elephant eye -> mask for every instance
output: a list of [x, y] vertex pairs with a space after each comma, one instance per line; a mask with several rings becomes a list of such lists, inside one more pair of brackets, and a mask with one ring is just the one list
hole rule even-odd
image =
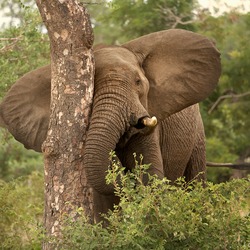
[[141, 79], [136, 79], [136, 85], [140, 85], [141, 83]]

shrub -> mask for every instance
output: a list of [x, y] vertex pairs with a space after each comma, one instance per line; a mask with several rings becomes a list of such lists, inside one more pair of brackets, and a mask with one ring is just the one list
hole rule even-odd
[[[107, 182], [115, 185], [116, 194], [120, 199], [120, 204], [115, 207], [113, 212], [109, 212], [105, 217], [109, 225], [104, 228], [103, 223], [91, 225], [84, 216], [84, 212], [80, 207], [76, 211], [79, 215], [78, 221], [74, 221], [70, 218], [65, 218], [61, 239], [56, 238], [52, 239], [59, 250], [84, 249], [110, 249], [114, 250], [119, 249], [160, 249], [181, 249], [207, 249], [211, 250], [228, 249], [249, 249], [250, 243], [250, 219], [249, 215], [250, 205], [250, 190], [249, 179], [233, 180], [229, 182], [218, 184], [208, 183], [205, 188], [199, 183], [187, 183], [182, 179], [177, 180], [173, 186], [167, 179], [160, 180], [153, 176], [148, 176], [148, 185], [144, 185], [142, 181], [147, 174], [148, 165], [142, 165], [140, 161], [136, 163], [135, 171], [124, 174], [124, 169], [111, 159], [112, 165], [107, 175]], [[29, 177], [17, 179], [11, 182], [1, 182], [0, 187], [0, 240], [2, 249], [41, 249], [42, 241], [45, 240], [41, 224], [43, 211], [43, 175], [34, 172]]]
[[0, 181], [0, 244], [1, 245], [0, 249], [7, 249], [16, 250], [25, 249], [29, 250], [34, 249], [40, 249], [41, 245], [42, 229], [41, 224], [43, 220], [43, 179], [42, 175], [37, 172], [35, 172], [27, 177], [22, 177], [10, 182]]
[[149, 181], [147, 186], [142, 183], [143, 176], [147, 175], [146, 171], [149, 166], [136, 162], [136, 167], [134, 171], [129, 173], [124, 174], [124, 169], [119, 166], [115, 161], [112, 161], [112, 166], [107, 175], [107, 182], [114, 184], [117, 196], [120, 196], [120, 204], [115, 207], [114, 211], [105, 216], [109, 224], [105, 229], [101, 224], [93, 225], [89, 225], [83, 217], [77, 222], [72, 222], [69, 218], [64, 229], [64, 237], [58, 247], [62, 249], [175, 249], [249, 249], [250, 243], [250, 227], [249, 214], [250, 190], [249, 179], [235, 180], [226, 183], [216, 184], [208, 183], [206, 188], [202, 187], [201, 183], [187, 183], [182, 179], [177, 180], [175, 185], [171, 185], [167, 179], [160, 180], [153, 176], [149, 176]]
[[26, 176], [30, 174], [35, 171], [42, 171], [43, 167], [43, 162], [42, 155], [32, 150], [25, 149], [23, 145], [14, 140], [14, 139], [8, 132], [1, 128], [0, 129], [0, 179], [5, 181], [9, 181], [22, 176]]

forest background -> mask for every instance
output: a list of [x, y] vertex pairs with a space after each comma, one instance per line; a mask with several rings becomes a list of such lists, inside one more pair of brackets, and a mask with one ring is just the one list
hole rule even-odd
[[[220, 9], [214, 8], [212, 13], [207, 9], [202, 8], [196, 0], [146, 0], [116, 0], [110, 1], [88, 0], [88, 4], [85, 4], [90, 13], [95, 36], [95, 44], [101, 43], [118, 45], [131, 39], [156, 31], [173, 28], [180, 28], [190, 30], [204, 35], [214, 40], [221, 53], [222, 65], [222, 73], [219, 84], [213, 94], [200, 104], [206, 134], [207, 160], [213, 162], [250, 162], [250, 120], [249, 116], [250, 98], [250, 48], [249, 44], [250, 38], [250, 13], [237, 8], [232, 8], [222, 14]], [[0, 8], [5, 10], [10, 19], [10, 24], [0, 24], [0, 98], [2, 98], [11, 85], [20, 77], [27, 72], [49, 63], [50, 54], [48, 37], [40, 16], [36, 8], [35, 2], [31, 0], [1, 0]], [[0, 193], [0, 198], [6, 196], [10, 190], [14, 189], [18, 190], [9, 199], [10, 203], [18, 202], [18, 197], [22, 196], [24, 200], [32, 200], [31, 204], [42, 203], [43, 197], [43, 164], [42, 155], [26, 149], [19, 143], [15, 141], [7, 131], [0, 129], [0, 186], [4, 187]], [[228, 168], [208, 168], [208, 180], [214, 183], [219, 183], [230, 180], [234, 172]], [[42, 212], [42, 207], [22, 207], [16, 203], [20, 213], [20, 209], [32, 211], [40, 216]], [[4, 221], [4, 225], [8, 222]]]

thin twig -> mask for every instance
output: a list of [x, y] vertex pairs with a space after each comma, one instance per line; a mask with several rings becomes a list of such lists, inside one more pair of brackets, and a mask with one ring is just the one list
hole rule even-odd
[[0, 41], [13, 41], [13, 42], [5, 46], [0, 49], [0, 52], [6, 51], [13, 47], [15, 44], [21, 40], [22, 36], [19, 36], [15, 38], [0, 38]]
[[[202, 20], [196, 19], [198, 20], [191, 19], [193, 20], [183, 21], [183, 19], [189, 17], [188, 15], [184, 16], [185, 15], [176, 16], [173, 11], [169, 8], [163, 7], [160, 5], [158, 5], [158, 7], [161, 13], [165, 16], [165, 20], [168, 22], [170, 22], [172, 21], [173, 23], [171, 27], [171, 28], [175, 29], [178, 24], [185, 25], [191, 24], [193, 23], [200, 22], [204, 21], [207, 17], [202, 18]], [[199, 16], [199, 12], [198, 14], [195, 16]]]
[[19, 40], [20, 39], [20, 35], [19, 37], [11, 38], [0, 38], [0, 41], [12, 41]]

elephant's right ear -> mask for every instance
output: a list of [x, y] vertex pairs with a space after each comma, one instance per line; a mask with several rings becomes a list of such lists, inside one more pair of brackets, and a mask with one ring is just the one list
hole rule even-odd
[[32, 149], [41, 153], [41, 148], [42, 144], [46, 138], [49, 121], [50, 111], [51, 76], [51, 70], [50, 65], [29, 72], [22, 77], [10, 88], [0, 105], [0, 117], [1, 125], [7, 128], [12, 135], [28, 149]]
[[150, 84], [148, 103], [149, 111], [150, 115], [155, 115], [161, 120], [189, 106], [199, 102], [206, 98], [212, 92], [216, 86], [221, 72], [220, 58], [220, 54], [213, 43], [207, 38], [201, 35], [189, 31], [177, 29], [172, 29], [150, 34], [126, 43], [122, 46], [133, 52], [141, 65]]

